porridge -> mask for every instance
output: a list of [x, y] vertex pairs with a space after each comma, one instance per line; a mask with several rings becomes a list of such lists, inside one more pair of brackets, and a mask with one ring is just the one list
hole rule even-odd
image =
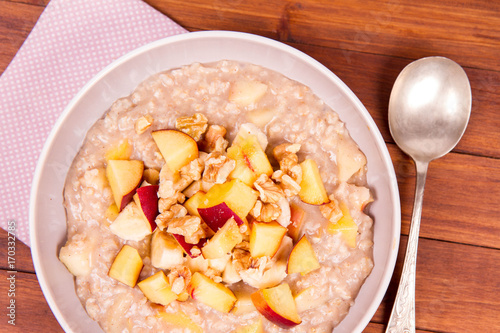
[[230, 61], [221, 61], [213, 64], [194, 64], [154, 75], [139, 85], [131, 95], [115, 102], [104, 116], [92, 127], [67, 176], [64, 195], [68, 222], [67, 243], [60, 249], [59, 258], [75, 277], [76, 292], [89, 316], [108, 332], [330, 332], [346, 316], [363, 282], [372, 270], [373, 221], [363, 210], [373, 199], [366, 185], [366, 158], [351, 138], [337, 115], [307, 87], [270, 70], [255, 65]]

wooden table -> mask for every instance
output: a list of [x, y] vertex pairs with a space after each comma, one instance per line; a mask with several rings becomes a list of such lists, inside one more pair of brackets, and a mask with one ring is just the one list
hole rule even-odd
[[[383, 332], [388, 321], [399, 279], [413, 202], [415, 174], [412, 161], [397, 148], [390, 135], [387, 122], [387, 108], [390, 91], [397, 75], [409, 62], [425, 56], [438, 55], [449, 57], [463, 66], [471, 82], [473, 98], [471, 119], [464, 137], [453, 152], [432, 163], [429, 170], [423, 208], [417, 269], [416, 296], [416, 323], [419, 332], [500, 332], [500, 106], [500, 2], [496, 0], [384, 0], [304, 0], [290, 1], [268, 0], [146, 0], [150, 4], [189, 30], [233, 30], [253, 33], [279, 40], [303, 51], [327, 66], [349, 86], [365, 105], [375, 120], [388, 146], [398, 178], [402, 209], [402, 235], [399, 259], [391, 285], [382, 303], [365, 332]], [[6, 231], [0, 231], [0, 332], [62, 332], [40, 290], [33, 267], [29, 248], [18, 242], [16, 256], [18, 273], [16, 287], [17, 315], [15, 328], [7, 324], [6, 312], [8, 287], [6, 250], [7, 246]], [[32, 29], [49, 0], [0, 0], [0, 74], [5, 69]]]

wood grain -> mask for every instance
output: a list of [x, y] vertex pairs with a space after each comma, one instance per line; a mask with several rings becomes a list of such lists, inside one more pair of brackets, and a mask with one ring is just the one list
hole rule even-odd
[[[45, 300], [40, 288], [35, 274], [19, 272], [13, 274], [0, 269], [0, 305], [2, 316], [0, 323], [0, 331], [3, 332], [63, 332]], [[11, 299], [15, 300], [15, 327], [7, 322], [7, 308]], [[15, 278], [14, 288], [12, 289], [7, 278], [13, 275]], [[15, 290], [15, 297], [8, 297], [8, 291]]]
[[14, 3], [7, 1], [0, 0], [0, 74], [3, 72], [23, 43], [31, 31], [37, 20], [44, 8], [43, 7], [20, 3]]
[[358, 52], [386, 54], [409, 59], [438, 54], [451, 57], [465, 66], [478, 68], [500, 70], [500, 61], [497, 55], [500, 50], [500, 3], [495, 1], [440, 1], [439, 6], [432, 0], [419, 1], [407, 0], [369, 1], [359, 0], [327, 1], [305, 1], [297, 2], [273, 0], [266, 1], [218, 0], [211, 1], [193, 0], [188, 7], [183, 0], [147, 0], [146, 2], [165, 13], [186, 28], [206, 30], [218, 29], [242, 31], [263, 35], [284, 41], [324, 46], [341, 50], [345, 53]]
[[[497, 273], [500, 268], [500, 254], [498, 250], [421, 238], [419, 242], [417, 265], [416, 290], [416, 320], [418, 328], [426, 331], [435, 332], [498, 332], [500, 328], [500, 300], [497, 295], [500, 285], [500, 278]], [[401, 271], [406, 247], [407, 237], [403, 236], [399, 247], [398, 260], [391, 283], [384, 299], [371, 322], [384, 323], [388, 321], [396, 293]]]
[[[396, 147], [390, 135], [387, 123], [387, 107], [392, 86], [399, 72], [412, 60], [431, 55], [445, 55], [463, 66], [470, 80], [473, 94], [472, 115], [464, 137], [452, 153], [431, 163], [425, 191], [417, 268], [416, 305], [417, 332], [449, 333], [454, 332], [500, 332], [500, 302], [497, 297], [500, 286], [500, 207], [500, 119], [498, 115], [500, 92], [500, 2], [488, 0], [422, 0], [417, 2], [413, 0], [257, 0], [253, 1], [233, 0], [145, 0], [151, 5], [189, 30], [231, 30], [254, 33], [282, 41], [308, 54], [329, 68], [350, 87], [370, 112], [387, 143], [397, 175], [402, 207], [402, 238], [397, 266], [386, 296], [364, 333], [380, 333], [385, 331], [394, 299], [400, 274], [413, 204], [415, 173], [412, 161]], [[43, 297], [35, 275], [29, 248], [18, 241], [16, 245], [16, 327], [9, 326], [5, 319], [0, 321], [0, 332], [62, 332]], [[29, 34], [49, 0], [0, 0], [0, 74], [4, 71]], [[0, 229], [0, 308], [5, 309], [8, 301], [7, 233]]]

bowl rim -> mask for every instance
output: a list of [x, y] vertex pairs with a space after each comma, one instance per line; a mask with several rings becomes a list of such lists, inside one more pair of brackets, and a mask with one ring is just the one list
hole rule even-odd
[[116, 59], [95, 75], [85, 84], [71, 100], [58, 118], [45, 142], [37, 163], [31, 187], [29, 211], [29, 230], [33, 263], [41, 289], [52, 312], [63, 329], [68, 332], [72, 331], [49, 288], [48, 282], [45, 275], [37, 273], [43, 271], [43, 265], [38, 251], [40, 244], [35, 232], [37, 219], [36, 212], [36, 203], [44, 164], [46, 163], [48, 155], [61, 127], [85, 94], [90, 89], [104, 77], [121, 65], [142, 54], [165, 44], [177, 43], [182, 41], [214, 38], [241, 39], [278, 49], [294, 56], [308, 63], [339, 86], [348, 96], [370, 128], [375, 140], [390, 179], [389, 190], [393, 203], [392, 210], [393, 222], [391, 223], [393, 230], [391, 237], [393, 243], [386, 264], [374, 297], [370, 302], [365, 314], [355, 327], [353, 332], [361, 332], [369, 323], [381, 303], [389, 285], [395, 268], [400, 240], [401, 218], [399, 191], [393, 164], [386, 145], [372, 117], [356, 95], [351, 91], [349, 87], [324, 65], [307, 54], [281, 42], [262, 36], [241, 32], [213, 30], [184, 33], [160, 39], [137, 48]]

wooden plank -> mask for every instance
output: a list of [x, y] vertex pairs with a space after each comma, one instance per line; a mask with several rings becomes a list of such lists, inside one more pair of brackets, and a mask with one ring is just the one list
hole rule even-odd
[[[500, 315], [500, 301], [497, 297], [497, 291], [500, 284], [500, 276], [496, 273], [500, 268], [500, 251], [478, 247], [431, 240], [420, 239], [417, 269], [417, 285], [416, 289], [417, 299], [417, 327], [423, 331], [456, 332], [494, 332], [500, 330], [500, 323], [496, 320]], [[59, 332], [59, 327], [44, 300], [34, 275], [17, 272], [16, 277], [16, 301], [19, 306], [16, 311], [16, 329], [22, 331], [28, 329], [24, 313], [30, 313], [42, 327], [46, 327], [48, 332]], [[397, 267], [386, 297], [365, 332], [384, 332], [382, 323], [387, 322], [397, 288], [406, 244], [406, 237], [402, 237]], [[9, 284], [7, 271], [0, 271], [0, 294], [7, 295]], [[9, 327], [5, 321], [0, 321], [0, 332]], [[6, 303], [0, 305], [4, 310], [7, 305], [8, 297], [0, 297], [1, 301]], [[467, 321], [463, 320], [464, 313], [467, 313]]]
[[184, 0], [147, 0], [146, 2], [163, 12], [188, 29], [210, 30], [214, 29], [233, 30], [254, 33], [290, 42], [326, 46], [343, 50], [347, 52], [352, 51], [385, 54], [406, 58], [417, 58], [437, 54], [452, 57], [465, 66], [478, 68], [500, 70], [500, 62], [497, 56], [500, 50], [500, 3], [493, 1], [477, 1], [461, 2], [449, 0], [437, 4], [431, 0], [415, 2], [411, 0], [387, 1], [375, 1], [353, 0], [331, 1], [327, 0], [304, 3], [293, 3], [276, 0], [263, 1], [195, 0], [190, 2], [190, 6], [186, 6]]
[[[329, 68], [347, 84], [366, 106], [377, 124], [387, 142], [392, 142], [387, 123], [387, 110], [390, 93], [394, 81], [399, 73], [410, 60], [396, 57], [349, 51], [328, 47], [320, 47], [308, 44], [288, 43], [303, 51], [319, 61]], [[463, 138], [457, 147], [455, 151], [500, 158], [500, 153], [498, 147], [500, 140], [500, 117], [496, 116], [497, 102], [500, 98], [500, 72], [495, 71], [466, 68], [467, 73], [471, 81], [473, 96], [473, 109], [469, 125]], [[0, 51], [0, 71], [4, 70], [35, 23], [43, 7], [26, 5], [0, 1], [0, 35], [13, 41]], [[204, 4], [203, 10], [209, 15], [212, 11], [229, 10], [223, 8], [222, 3]], [[176, 4], [169, 2], [158, 4], [161, 10]], [[192, 6], [182, 6], [186, 10], [196, 8], [196, 3]], [[245, 24], [239, 20], [240, 30], [244, 31]], [[184, 13], [188, 18], [194, 13]], [[197, 22], [196, 18], [189, 22]], [[214, 9], [217, 5], [222, 8]], [[413, 58], [418, 56], [414, 53]]]
[[[498, 221], [500, 214], [500, 206], [497, 201], [500, 196], [500, 160], [496, 159], [452, 153], [430, 163], [424, 196], [420, 235], [423, 237], [459, 243], [496, 248], [500, 248], [498, 237], [500, 233], [500, 225]], [[415, 182], [415, 174], [413, 162], [393, 145], [389, 145], [390, 151], [397, 175], [402, 207], [402, 234], [408, 234], [413, 205]]]
[[0, 46], [0, 75], [1, 75], [21, 46], [31, 31], [44, 8], [41, 6], [35, 6], [19, 3], [15, 3], [8, 1], [0, 0]]
[[[418, 329], [429, 331], [474, 333], [479, 332], [498, 332], [500, 328], [500, 300], [497, 295], [500, 285], [500, 250], [430, 240], [420, 238], [417, 262], [416, 293], [416, 324]], [[391, 312], [399, 281], [406, 247], [407, 237], [403, 236], [401, 241], [397, 264], [393, 278], [387, 293], [372, 322], [387, 323]]]
[[51, 0], [6, 0], [14, 3], [27, 4], [46, 7]]
[[[63, 332], [45, 300], [42, 293], [35, 275], [33, 274], [19, 272], [12, 274], [2, 270], [0, 273], [0, 304], [2, 319], [0, 322], [0, 332]], [[11, 299], [15, 301], [15, 326], [8, 323], [9, 317], [7, 317], [11, 310], [6, 308], [10, 305]], [[11, 288], [10, 280], [6, 279], [14, 274], [15, 280]], [[15, 296], [11, 297], [8, 294], [10, 290], [14, 290]]]
[[[390, 94], [393, 84], [400, 72], [411, 60], [351, 51], [347, 56], [342, 50], [292, 43], [288, 43], [316, 59], [327, 67], [348, 85], [369, 111], [386, 141], [393, 142], [389, 131], [387, 114]], [[469, 68], [465, 69], [471, 83], [473, 100], [471, 117], [466, 131], [462, 139], [456, 147], [455, 151], [473, 154], [500, 158], [500, 117], [497, 116], [498, 100], [500, 100], [500, 72]]]
[[[0, 228], [0, 269], [5, 270], [14, 270], [33, 273], [35, 272], [32, 261], [30, 248], [20, 241], [16, 239], [14, 253], [9, 253], [8, 248], [12, 245], [8, 243], [13, 240], [11, 239], [6, 231]], [[14, 267], [10, 267], [9, 263], [13, 263]]]

